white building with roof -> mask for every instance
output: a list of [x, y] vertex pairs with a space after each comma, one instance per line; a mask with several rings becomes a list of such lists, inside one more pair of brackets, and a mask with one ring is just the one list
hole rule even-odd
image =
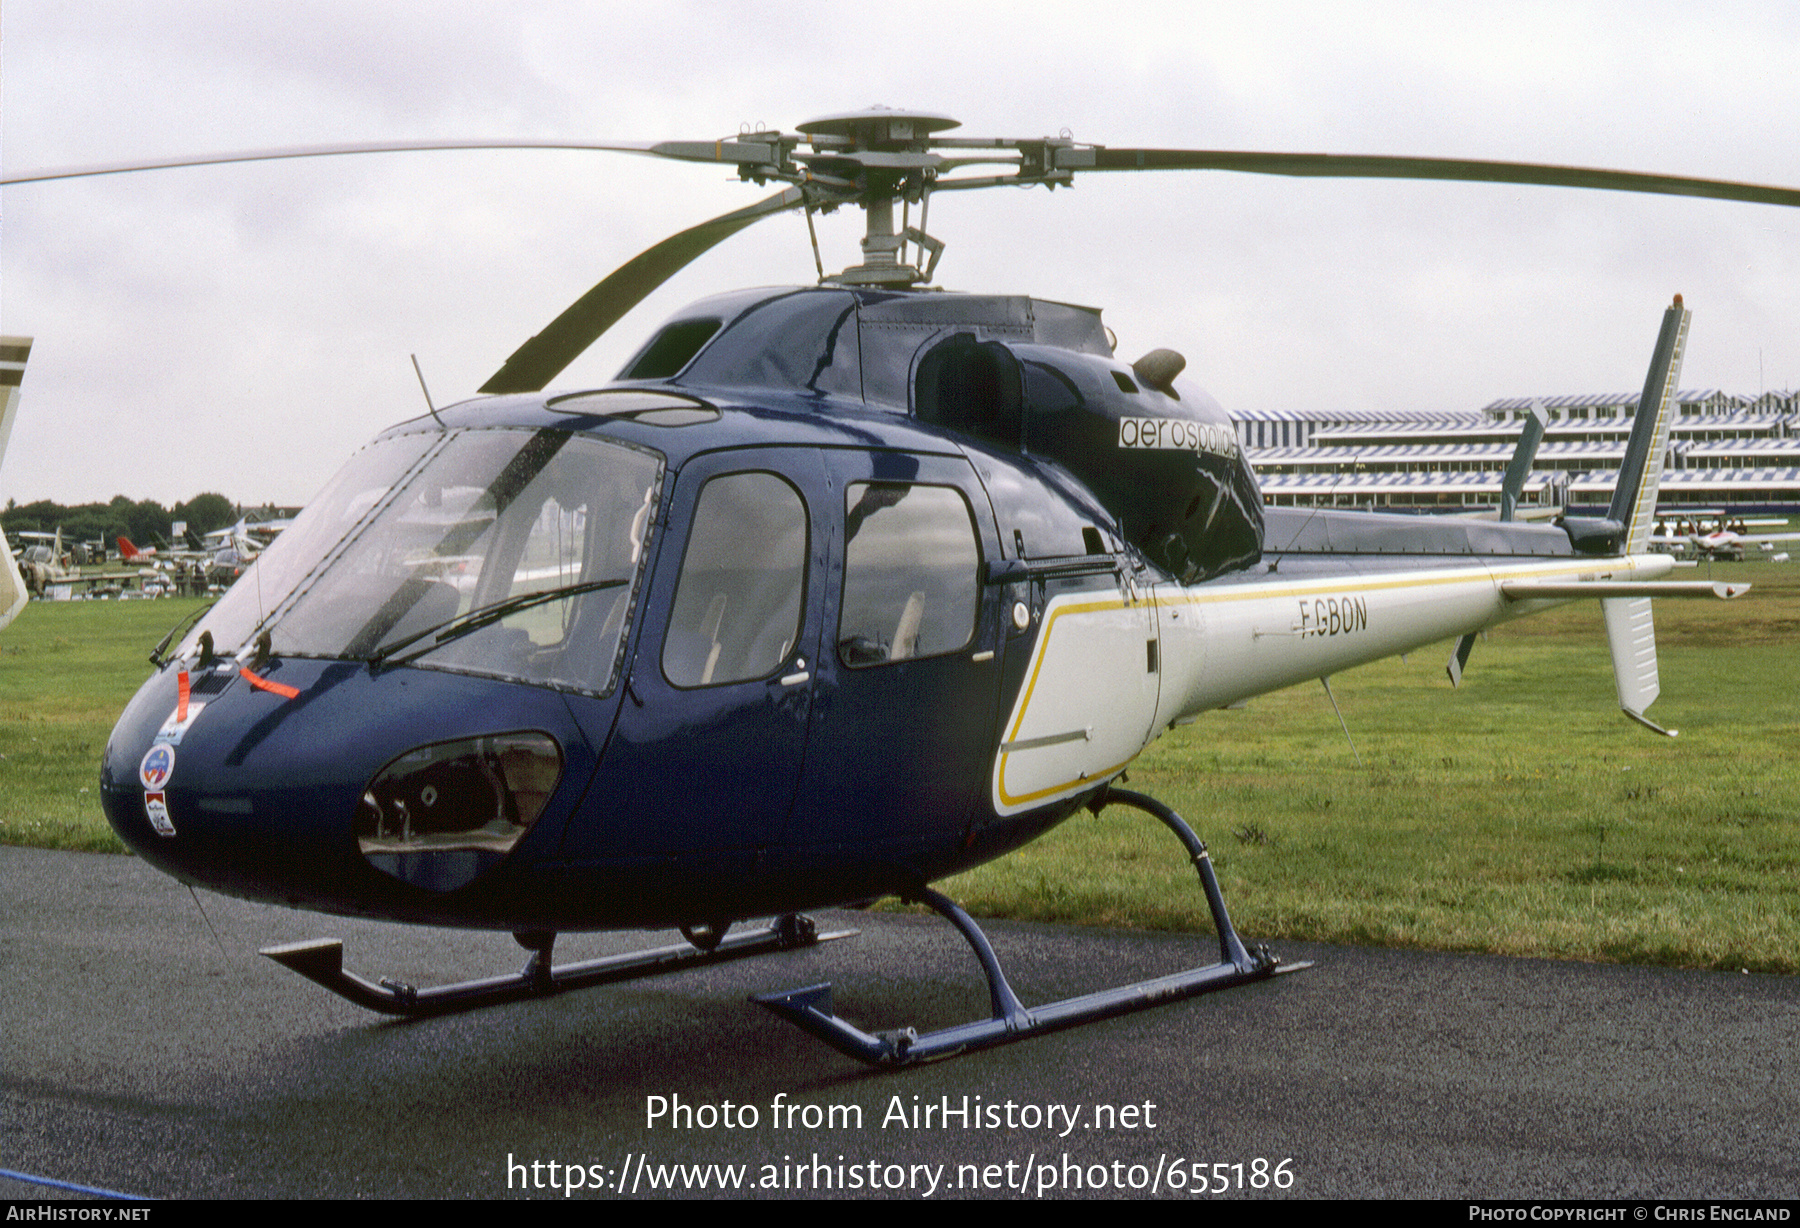
[[[1460, 413], [1390, 411], [1246, 412], [1236, 415], [1238, 438], [1261, 481], [1266, 502], [1279, 505], [1361, 506], [1399, 510], [1469, 510], [1497, 508], [1503, 476], [1534, 398], [1512, 398]], [[1715, 507], [1729, 511], [1800, 510], [1800, 392], [1776, 391], [1749, 398], [1708, 389], [1678, 391], [1679, 413], [1671, 427], [1660, 504], [1671, 507]], [[1607, 502], [1636, 412], [1638, 394], [1600, 394], [1538, 398], [1550, 419], [1522, 500], [1526, 507], [1591, 509]]]

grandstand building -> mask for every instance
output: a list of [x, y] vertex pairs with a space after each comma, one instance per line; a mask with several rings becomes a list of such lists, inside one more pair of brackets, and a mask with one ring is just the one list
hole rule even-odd
[[[1533, 399], [1498, 400], [1478, 411], [1450, 414], [1395, 411], [1249, 412], [1236, 417], [1239, 440], [1260, 479], [1266, 503], [1287, 506], [1358, 506], [1394, 510], [1496, 510], [1502, 481]], [[1678, 392], [1679, 413], [1672, 425], [1659, 504], [1669, 508], [1705, 508], [1734, 513], [1800, 510], [1800, 392], [1786, 390], [1749, 398], [1712, 390]], [[1638, 401], [1637, 393], [1542, 398], [1549, 423], [1520, 503], [1524, 509], [1588, 511], [1605, 506], [1615, 482]]]

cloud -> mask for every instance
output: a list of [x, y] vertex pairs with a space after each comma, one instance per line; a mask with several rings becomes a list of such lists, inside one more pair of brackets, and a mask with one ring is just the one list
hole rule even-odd
[[[882, 103], [956, 115], [969, 135], [1043, 136], [1066, 126], [1078, 140], [1129, 145], [1416, 153], [1603, 165], [1800, 185], [1800, 16], [1788, 5], [1528, 4], [1481, 10], [1435, 5], [921, 5], [849, 12], [836, 5], [306, 4], [8, 1], [0, 17], [5, 165], [10, 169], [274, 145], [484, 136], [709, 137]], [[440, 401], [471, 393], [519, 343], [612, 268], [674, 230], [751, 202], [762, 191], [716, 169], [592, 154], [464, 153], [214, 168], [5, 189], [0, 326], [37, 337], [0, 495], [78, 501], [121, 493], [172, 502], [212, 488], [246, 501], [301, 502], [374, 431], [423, 409], [407, 355], [417, 353]], [[1179, 349], [1226, 406], [1472, 408], [1502, 396], [1609, 390], [1640, 380], [1662, 306], [1681, 291], [1697, 312], [1685, 383], [1748, 392], [1800, 383], [1800, 210], [1469, 185], [1314, 182], [1210, 174], [1087, 177], [1068, 190], [944, 194], [932, 203], [931, 230], [949, 244], [939, 278], [952, 289], [1029, 293], [1104, 307], [1129, 357], [1163, 344]], [[805, 224], [792, 215], [767, 222], [714, 250], [645, 303], [558, 382], [602, 383], [655, 322], [692, 298], [740, 286], [812, 280]], [[829, 267], [852, 263], [861, 220], [841, 212], [820, 225]]]

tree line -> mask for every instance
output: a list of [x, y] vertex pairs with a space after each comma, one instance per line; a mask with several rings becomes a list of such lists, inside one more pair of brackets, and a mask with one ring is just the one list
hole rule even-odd
[[223, 495], [208, 492], [168, 508], [152, 500], [134, 501], [120, 494], [108, 502], [66, 506], [46, 499], [19, 506], [10, 499], [0, 518], [9, 539], [16, 548], [20, 532], [55, 532], [60, 526], [66, 543], [100, 540], [112, 549], [116, 538], [122, 536], [141, 546], [169, 541], [173, 521], [185, 521], [190, 531], [202, 534], [237, 523], [243, 511]]

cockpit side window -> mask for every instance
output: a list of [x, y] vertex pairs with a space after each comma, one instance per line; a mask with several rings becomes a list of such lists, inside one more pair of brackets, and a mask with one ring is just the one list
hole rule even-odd
[[767, 676], [786, 660], [800, 632], [808, 541], [807, 510], [799, 492], [783, 478], [764, 471], [715, 476], [701, 489], [661, 657], [665, 677], [676, 687], [690, 688], [719, 685]]
[[956, 652], [971, 642], [976, 622], [980, 551], [968, 502], [955, 487], [875, 482], [851, 484], [846, 495], [844, 590], [837, 640], [840, 660], [854, 668]]

